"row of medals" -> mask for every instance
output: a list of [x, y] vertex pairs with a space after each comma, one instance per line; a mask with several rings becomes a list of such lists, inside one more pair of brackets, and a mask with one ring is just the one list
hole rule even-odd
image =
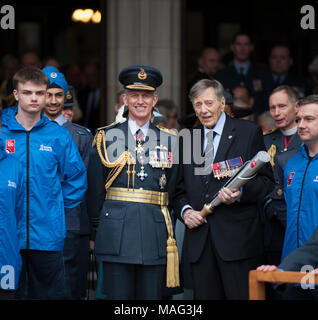
[[[161, 168], [163, 172], [160, 178], [159, 179], [159, 186], [162, 191], [165, 187], [167, 183], [167, 178], [165, 172], [164, 173], [165, 168], [170, 168], [172, 164], [168, 161], [164, 161], [156, 156], [157, 155], [157, 151], [153, 151], [155, 152], [150, 152], [150, 159], [149, 164], [154, 168]], [[144, 157], [145, 153], [142, 140], [141, 139], [137, 139], [137, 145], [136, 150], [139, 163], [140, 161], [141, 167], [140, 171], [137, 175], [141, 181], [144, 181], [148, 176], [149, 175], [145, 172], [144, 161]], [[156, 149], [160, 151], [167, 152], [168, 150], [166, 147], [162, 146], [157, 146]]]

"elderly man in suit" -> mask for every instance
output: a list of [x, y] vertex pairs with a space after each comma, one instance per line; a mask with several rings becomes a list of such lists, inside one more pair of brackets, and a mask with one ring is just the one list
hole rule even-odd
[[[180, 143], [180, 162], [174, 202], [174, 210], [187, 227], [185, 241], [192, 273], [195, 299], [248, 299], [248, 272], [260, 261], [262, 253], [262, 226], [257, 203], [272, 187], [273, 179], [271, 169], [268, 164], [260, 170], [257, 176], [239, 190], [231, 190], [223, 187], [228, 178], [217, 179], [228, 174], [221, 168], [225, 162], [234, 166], [249, 160], [260, 150], [265, 150], [261, 129], [252, 122], [231, 118], [224, 113], [225, 100], [223, 86], [218, 81], [205, 79], [196, 83], [190, 91], [189, 97], [193, 104], [195, 112], [201, 123], [198, 127], [190, 131], [191, 143]], [[222, 205], [215, 207], [212, 214], [204, 218], [200, 215], [200, 211], [205, 203], [210, 202], [217, 193]], [[204, 154], [204, 166], [198, 164], [199, 154]], [[191, 147], [191, 159], [185, 159]], [[200, 134], [202, 143], [194, 141]]]

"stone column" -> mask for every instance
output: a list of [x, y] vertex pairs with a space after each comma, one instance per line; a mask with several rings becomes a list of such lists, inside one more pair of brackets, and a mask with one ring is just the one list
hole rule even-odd
[[114, 106], [116, 98], [116, 93], [123, 88], [118, 80], [118, 75], [122, 68], [132, 65], [149, 65], [157, 68], [163, 73], [163, 85], [158, 89], [159, 99], [171, 99], [176, 103], [180, 111], [181, 95], [181, 0], [106, 0], [105, 26], [106, 30], [106, 78], [107, 106], [106, 106], [107, 123], [111, 123], [114, 118]]

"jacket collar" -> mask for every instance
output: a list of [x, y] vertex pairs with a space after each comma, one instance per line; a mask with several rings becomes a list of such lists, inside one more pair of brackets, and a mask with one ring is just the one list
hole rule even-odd
[[[300, 148], [300, 151], [303, 157], [307, 159], [309, 159], [308, 150], [308, 148], [306, 144], [302, 144]], [[318, 154], [316, 154], [313, 158], [312, 160], [314, 160], [318, 159]]]
[[[2, 125], [8, 127], [9, 130], [21, 131], [25, 131], [27, 130], [20, 125], [17, 121], [15, 117], [18, 111], [18, 106], [12, 106], [14, 107], [7, 108], [2, 111]], [[35, 124], [32, 130], [35, 128], [44, 126], [45, 125], [50, 122], [50, 120], [43, 112], [41, 114], [41, 118], [39, 122]]]

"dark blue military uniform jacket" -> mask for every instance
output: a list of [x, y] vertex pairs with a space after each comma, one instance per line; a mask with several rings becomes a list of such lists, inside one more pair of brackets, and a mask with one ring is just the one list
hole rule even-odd
[[[84, 163], [87, 169], [90, 154], [93, 137], [89, 129], [74, 123], [67, 121], [62, 125], [70, 132], [77, 147]], [[67, 230], [80, 231], [81, 234], [89, 234], [92, 232], [89, 221], [87, 211], [87, 207], [86, 196], [81, 204], [70, 211], [66, 216], [66, 226]]]
[[[111, 169], [103, 165], [95, 145], [91, 155], [88, 170], [88, 178], [89, 190], [88, 194], [89, 214], [98, 226], [95, 244], [95, 252], [99, 260], [111, 262], [135, 264], [153, 265], [166, 264], [167, 229], [160, 205], [144, 203], [138, 203], [105, 199], [105, 182]], [[173, 197], [176, 172], [175, 164], [170, 169], [154, 168], [148, 163], [144, 165], [144, 171], [148, 176], [142, 181], [137, 175], [141, 170], [141, 165], [137, 160], [134, 188], [138, 189], [169, 192], [169, 198]], [[132, 155], [136, 156], [136, 142], [126, 122], [103, 129], [106, 135], [106, 147], [109, 158], [117, 159], [123, 152], [128, 150]], [[170, 153], [177, 137], [167, 133], [150, 124], [145, 143], [145, 148], [147, 143], [152, 144], [148, 151], [160, 145], [165, 145]], [[127, 163], [110, 188], [128, 188]], [[167, 183], [163, 190], [160, 189], [159, 180], [165, 172], [167, 179]], [[131, 174], [128, 187], [133, 188], [133, 180]], [[104, 153], [104, 149], [101, 145], [102, 153]], [[160, 136], [165, 138], [160, 140]], [[128, 169], [132, 171], [132, 166]], [[149, 136], [150, 132], [154, 135]]]

